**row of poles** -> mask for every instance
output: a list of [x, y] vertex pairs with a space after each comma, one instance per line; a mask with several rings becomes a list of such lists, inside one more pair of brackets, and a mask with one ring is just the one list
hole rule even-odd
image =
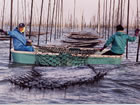
[[[49, 39], [51, 43], [52, 39], [53, 32], [55, 32], [54, 34], [54, 40], [58, 39], [59, 38], [63, 35], [63, 0], [54, 0], [53, 2], [53, 6], [52, 15], [51, 12], [51, 0], [49, 0], [48, 5], [47, 21], [46, 32], [46, 44], [48, 40], [48, 33], [50, 30], [50, 37]], [[38, 44], [37, 42], [38, 46], [40, 43], [40, 39], [41, 29], [42, 21], [43, 17], [42, 19], [43, 12], [43, 8], [44, 0], [41, 0], [41, 4], [40, 19], [39, 25], [38, 36]], [[32, 0], [31, 5], [31, 13], [30, 22], [29, 35], [31, 35], [32, 29], [32, 24], [33, 8], [34, 0]], [[49, 26], [50, 21], [51, 23]], [[55, 27], [55, 31], [54, 30]], [[30, 36], [29, 37], [30, 39]]]

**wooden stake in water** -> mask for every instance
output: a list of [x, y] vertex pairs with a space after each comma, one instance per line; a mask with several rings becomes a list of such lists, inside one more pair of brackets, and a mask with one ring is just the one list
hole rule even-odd
[[[13, 20], [12, 22], [13, 18], [13, 0], [11, 0], [11, 4], [10, 15], [10, 31], [12, 31], [12, 24]], [[12, 43], [12, 39], [10, 37], [10, 44], [9, 53], [10, 51], [9, 55], [9, 59], [11, 62], [11, 53]]]
[[19, 0], [17, 0], [17, 26], [19, 23]]
[[63, 37], [63, 30], [64, 32], [63, 27], [63, 7], [64, 3], [63, 5], [63, 0], [61, 0], [61, 33]]
[[57, 28], [58, 20], [58, 8], [59, 0], [57, 0], [56, 4], [56, 8], [55, 19], [55, 28], [54, 26], [55, 29], [54, 40], [58, 39], [57, 38], [57, 30], [58, 26]]
[[26, 5], [26, 0], [24, 0], [24, 4], [25, 12], [25, 20], [24, 21], [26, 25], [27, 21], [26, 16], [27, 18], [26, 14], [27, 10]]
[[112, 35], [114, 32], [114, 20], [115, 8], [115, 0], [114, 0], [113, 5], [113, 9], [112, 22]]
[[74, 11], [73, 24], [73, 31], [74, 33], [75, 25], [75, 20], [76, 16], [75, 18], [76, 10], [76, 0], [74, 0]]
[[98, 22], [97, 31], [99, 34], [100, 36], [100, 0], [98, 0], [98, 16], [97, 20]]
[[50, 43], [52, 39], [52, 35], [54, 23], [54, 18], [55, 10], [56, 0], [54, 0], [53, 10], [52, 17], [51, 25], [50, 38]]
[[[103, 36], [104, 36], [105, 28], [105, 12], [103, 12], [103, 24], [102, 31]], [[105, 10], [105, 0], [104, 0], [103, 5], [103, 11]]]
[[[138, 6], [139, 8], [138, 2], [139, 4], [138, 0], [137, 1], [137, 28], [139, 28], [139, 24], [140, 20], [138, 19], [140, 19], [139, 14], [139, 10]], [[139, 55], [140, 43], [140, 37], [139, 35], [138, 46], [137, 51], [136, 62], [140, 61], [139, 60]]]
[[2, 24], [1, 28], [3, 29], [4, 22], [5, 12], [5, 0], [4, 0], [3, 9], [3, 13], [2, 20]]
[[108, 37], [109, 39], [110, 32], [110, 28], [111, 16], [111, 12], [112, 4], [112, 0], [110, 0], [110, 6], [109, 17], [108, 30]]
[[31, 5], [31, 14], [30, 21], [29, 34], [29, 40], [31, 36], [32, 26], [32, 21], [33, 9], [33, 0], [32, 0]]
[[38, 40], [38, 46], [39, 44], [40, 40], [39, 42], [40, 38], [40, 34], [42, 22], [42, 18], [43, 8], [44, 0], [42, 0], [41, 6], [40, 19], [39, 27]]
[[117, 26], [119, 24], [120, 14], [119, 16], [120, 12], [120, 0], [118, 0], [118, 5], [117, 18]]
[[51, 8], [50, 10], [51, 6], [51, 0], [49, 0], [48, 4], [48, 8], [47, 19], [47, 24], [46, 37], [46, 43], [47, 45], [48, 36], [49, 24], [50, 16], [50, 12]]
[[107, 17], [108, 10], [107, 6], [108, 8], [108, 4], [107, 0], [106, 1], [106, 11], [105, 22], [106, 20], [105, 27], [105, 38], [106, 40], [107, 28], [107, 23], [108, 15]]
[[122, 19], [123, 13], [123, 0], [121, 0], [121, 9], [120, 20], [120, 24], [122, 24], [122, 21], [123, 17]]
[[[129, 17], [130, 5], [130, 0], [128, 0], [128, 4], [127, 15], [127, 35], [129, 32]], [[126, 53], [126, 58], [128, 58], [128, 42], [127, 40]]]

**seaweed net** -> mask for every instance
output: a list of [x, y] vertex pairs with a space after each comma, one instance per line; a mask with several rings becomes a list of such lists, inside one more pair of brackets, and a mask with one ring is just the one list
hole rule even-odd
[[37, 53], [36, 56], [37, 54], [36, 59], [37, 59], [36, 62], [37, 60], [36, 64], [38, 65], [49, 66], [76, 66], [83, 65], [87, 64], [87, 60], [89, 56], [89, 55], [94, 54], [95, 54], [96, 51], [97, 53], [97, 49], [84, 49], [74, 48], [58, 47], [55, 46], [51, 47], [47, 47], [39, 46], [38, 48], [38, 52], [43, 52], [41, 53]]
[[19, 76], [13, 76], [10, 78], [9, 79], [10, 82], [16, 86], [20, 87], [21, 88], [25, 88], [34, 89], [32, 88], [39, 89], [59, 89], [68, 88], [69, 86], [82, 85], [89, 83], [93, 83], [98, 81], [100, 80], [106, 75], [105, 72], [98, 72], [97, 74], [92, 71], [93, 70], [87, 69], [80, 69], [72, 68], [67, 70], [63, 69], [59, 70], [54, 70], [56, 71], [50, 70], [50, 71], [45, 69], [45, 71], [43, 72], [39, 72], [36, 70], [29, 71], [24, 74], [23, 74]]

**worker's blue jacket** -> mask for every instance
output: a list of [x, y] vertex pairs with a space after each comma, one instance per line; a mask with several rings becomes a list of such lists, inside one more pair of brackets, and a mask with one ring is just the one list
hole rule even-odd
[[14, 50], [21, 51], [28, 51], [33, 52], [34, 50], [35, 49], [31, 46], [26, 46], [26, 43], [27, 41], [25, 37], [24, 33], [19, 32], [18, 28], [15, 28], [13, 31], [9, 31], [7, 32], [9, 36], [13, 38], [13, 42]]
[[119, 54], [123, 54], [124, 52], [127, 41], [134, 42], [136, 39], [135, 35], [134, 37], [130, 37], [130, 36], [122, 32], [117, 32], [109, 38], [105, 44], [106, 48], [107, 47], [111, 44], [112, 44], [111, 51], [114, 53]]

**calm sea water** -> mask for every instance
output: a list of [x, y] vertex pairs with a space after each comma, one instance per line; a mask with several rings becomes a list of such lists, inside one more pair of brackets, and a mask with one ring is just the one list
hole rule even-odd
[[[105, 104], [109, 103], [120, 104], [118, 103], [133, 104], [140, 103], [140, 65], [139, 63], [135, 63], [135, 57], [136, 53], [137, 43], [133, 43], [129, 44], [129, 59], [127, 60], [125, 59], [125, 55], [122, 64], [117, 68], [113, 65], [102, 65], [100, 66], [96, 65], [95, 69], [102, 70], [102, 69], [107, 70], [109, 71], [107, 75], [103, 79], [96, 83], [92, 84], [84, 84], [81, 86], [76, 85], [78, 86], [69, 87], [66, 89], [58, 90], [60, 89], [52, 90], [42, 90], [44, 91], [33, 89], [32, 90], [26, 89], [21, 89], [16, 87], [8, 82], [7, 79], [8, 78], [12, 76], [24, 74], [32, 69], [32, 66], [28, 65], [24, 65], [14, 64], [10, 63], [8, 59], [9, 51], [8, 46], [9, 48], [9, 42], [7, 41], [2, 41], [4, 42], [0, 42], [0, 104], [9, 104], [13, 103], [24, 104], [73, 104], [85, 104], [83, 103], [92, 104]], [[37, 67], [37, 69], [43, 70], [47, 72], [52, 70], [53, 72], [66, 71], [67, 71], [71, 69], [73, 70], [73, 67], [64, 67], [66, 68], [60, 67], [47, 67], [43, 68], [41, 67]], [[75, 67], [75, 73], [81, 73], [81, 71], [86, 74], [90, 69], [87, 67]], [[71, 74], [67, 75], [68, 77], [72, 74], [70, 73]], [[69, 72], [73, 72], [74, 71], [69, 71]]]

